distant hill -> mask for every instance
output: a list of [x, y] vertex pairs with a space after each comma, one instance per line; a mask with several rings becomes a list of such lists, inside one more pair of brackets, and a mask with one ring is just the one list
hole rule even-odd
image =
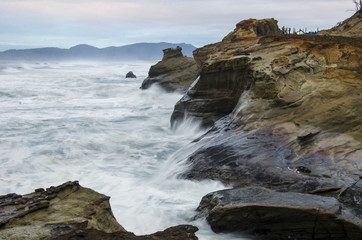
[[182, 51], [185, 56], [193, 57], [192, 52], [197, 48], [191, 44], [179, 43], [170, 43], [162, 42], [160, 43], [139, 43], [116, 47], [97, 48], [89, 45], [83, 44], [72, 47], [68, 49], [54, 48], [55, 47], [17, 50], [8, 50], [0, 53], [0, 60], [19, 60], [23, 61], [44, 60], [100, 60], [105, 61], [128, 60], [158, 60], [162, 59], [163, 54], [162, 50], [168, 48], [175, 48], [178, 46], [182, 47]]

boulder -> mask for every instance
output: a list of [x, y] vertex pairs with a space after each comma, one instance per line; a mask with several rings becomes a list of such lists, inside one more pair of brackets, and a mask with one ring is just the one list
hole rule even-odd
[[135, 74], [131, 71], [126, 74], [126, 78], [137, 78]]
[[289, 192], [278, 192], [259, 187], [245, 187], [219, 191], [206, 195], [202, 200], [197, 210], [199, 212], [197, 217], [201, 217], [205, 216], [212, 229], [216, 232], [224, 232], [239, 231], [267, 239], [297, 239], [301, 240], [318, 239], [360, 239], [362, 232], [362, 225], [360, 221], [356, 220], [346, 219], [343, 211], [340, 211], [342, 205], [334, 198], [314, 195]]
[[155, 84], [159, 85], [163, 89], [169, 92], [178, 91], [184, 93], [196, 79], [199, 74], [199, 70], [193, 58], [183, 56], [181, 46], [176, 48], [169, 48], [163, 50], [164, 55], [162, 60], [157, 63], [150, 68], [148, 76], [142, 83], [141, 89], [146, 89]]
[[78, 182], [68, 182], [56, 187], [52, 187], [45, 189], [37, 189], [32, 193], [23, 195], [19, 195], [14, 193], [2, 196], [0, 196], [0, 239], [8, 240], [27, 239], [31, 240], [46, 239], [120, 239], [125, 240], [132, 239], [198, 239], [194, 234], [198, 229], [191, 226], [178, 226], [153, 235], [138, 237], [133, 234], [128, 232], [117, 222], [112, 213], [109, 201], [110, 197], [104, 195], [87, 188], [80, 186]]

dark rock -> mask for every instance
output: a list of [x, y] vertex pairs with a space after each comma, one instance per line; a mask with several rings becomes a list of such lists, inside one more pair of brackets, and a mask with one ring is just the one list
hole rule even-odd
[[206, 216], [207, 221], [215, 232], [223, 232], [240, 231], [268, 239], [355, 239], [359, 239], [362, 233], [362, 226], [361, 222], [346, 219], [340, 209], [340, 204], [335, 198], [290, 192], [284, 193], [274, 191], [259, 187], [246, 187], [219, 191], [206, 195], [202, 200], [197, 210], [199, 213], [197, 217], [202, 217]]
[[176, 58], [183, 57], [182, 48], [179, 46], [175, 47], [177, 48], [168, 48], [163, 50], [163, 53], [164, 55], [162, 60], [166, 60], [172, 58]]
[[[47, 240], [70, 240], [68, 239], [77, 240], [85, 239], [90, 240], [144, 240], [197, 240], [195, 232], [199, 230], [195, 227], [188, 225], [182, 225], [174, 227], [169, 228], [163, 231], [148, 235], [142, 236], [137, 236], [130, 232], [118, 232], [108, 233], [94, 229], [87, 229], [83, 226], [66, 225], [68, 226], [62, 226], [62, 234], [58, 235], [51, 235], [53, 236], [46, 239]], [[59, 232], [59, 228], [55, 231]]]
[[141, 88], [145, 89], [149, 88], [152, 84], [157, 84], [166, 91], [171, 92], [175, 91], [186, 92], [190, 86], [196, 79], [199, 74], [199, 70], [193, 58], [183, 56], [181, 47], [174, 48], [176, 49], [171, 48], [163, 50], [164, 54], [163, 59], [154, 65], [150, 68], [148, 77], [143, 81]]
[[195, 232], [198, 230], [196, 227], [185, 225], [173, 227], [157, 233], [145, 236], [136, 236], [132, 233], [126, 231], [122, 226], [118, 224], [112, 213], [109, 201], [110, 197], [98, 193], [90, 189], [81, 187], [77, 181], [65, 183], [59, 186], [40, 190], [38, 189], [32, 193], [24, 195], [11, 194], [0, 196], [0, 239], [16, 240], [21, 239], [33, 240], [44, 239], [49, 240], [58, 239], [111, 239], [134, 240], [132, 239], [159, 240], [167, 239], [174, 240], [196, 240]]
[[135, 74], [134, 76], [134, 73], [131, 71], [126, 74], [126, 78], [137, 78]]
[[336, 172], [334, 167], [328, 159], [320, 155], [311, 155], [299, 158], [297, 162], [293, 161], [297, 156], [297, 154], [283, 145], [283, 136], [278, 137], [274, 136], [270, 129], [262, 129], [252, 132], [236, 132], [233, 126], [229, 126], [228, 131], [217, 130], [209, 132], [206, 137], [211, 138], [201, 146], [193, 153], [188, 158], [188, 163], [191, 166], [184, 172], [180, 176], [184, 178], [196, 180], [202, 180], [207, 179], [218, 180], [228, 185], [236, 186], [262, 186], [281, 191], [306, 192], [306, 193], [328, 188], [341, 189], [351, 185], [356, 181], [356, 177], [350, 173], [357, 173], [358, 170], [353, 171], [353, 165], [344, 165], [345, 169], [340, 169]]

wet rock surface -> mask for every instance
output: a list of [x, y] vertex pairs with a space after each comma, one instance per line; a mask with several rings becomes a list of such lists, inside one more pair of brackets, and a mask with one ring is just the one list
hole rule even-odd
[[208, 194], [202, 200], [197, 210], [199, 213], [197, 217], [207, 216], [207, 220], [212, 228], [216, 232], [243, 231], [247, 233], [261, 235], [266, 239], [359, 239], [362, 233], [362, 226], [357, 222], [345, 218], [339, 202], [334, 197], [327, 197], [297, 193], [283, 193], [274, 191], [259, 187], [247, 187], [220, 191]]
[[[250, 34], [251, 27], [246, 32], [242, 29], [243, 23], [239, 23], [236, 29], [219, 43], [208, 45], [194, 51], [194, 57], [201, 70], [200, 77], [194, 85], [176, 105], [171, 120], [172, 125], [177, 126], [186, 115], [200, 120], [204, 126], [212, 127], [206, 134], [193, 142], [195, 151], [187, 157], [188, 168], [179, 177], [195, 180], [211, 179], [220, 181], [235, 188], [258, 186], [285, 193], [286, 198], [297, 193], [304, 193], [299, 197], [307, 199], [317, 195], [333, 198], [343, 213], [344, 222], [353, 222], [357, 228], [362, 227], [360, 177], [362, 173], [362, 105], [361, 38], [355, 38], [331, 36], [313, 36], [275, 35], [276, 31], [266, 30], [262, 37], [256, 33]], [[284, 226], [275, 225], [280, 238], [275, 239], [289, 239], [290, 229], [286, 221]], [[331, 212], [326, 215], [330, 226], [339, 224], [341, 212]], [[293, 212], [289, 207], [277, 206], [278, 209], [292, 219]], [[264, 226], [256, 224], [251, 232], [264, 236]], [[316, 216], [314, 209], [306, 215], [308, 221]], [[227, 225], [228, 212], [222, 220]], [[318, 239], [334, 239], [325, 237], [324, 232]], [[356, 239], [352, 229], [350, 239]], [[250, 19], [244, 25], [251, 26]], [[231, 228], [224, 227], [228, 231], [235, 231]], [[344, 239], [336, 234], [335, 239]], [[268, 23], [264, 29], [271, 29]], [[224, 231], [221, 226], [217, 231]], [[304, 239], [310, 239], [302, 234]], [[237, 229], [243, 231], [248, 229]]]
[[38, 189], [34, 192], [26, 195], [11, 194], [0, 196], [0, 239], [9, 240], [28, 239], [33, 240], [45, 239], [49, 240], [54, 239], [158, 239], [197, 239], [194, 233], [197, 231], [197, 227], [187, 226], [179, 226], [151, 235], [139, 237], [125, 230], [122, 226], [118, 224], [112, 213], [109, 201], [110, 197], [104, 195], [87, 188], [80, 186], [78, 182], [68, 182], [58, 186], [45, 189]]
[[143, 81], [141, 88], [146, 89], [150, 87], [154, 84], [158, 84], [160, 87], [169, 92], [177, 91], [182, 92], [186, 92], [190, 85], [195, 81], [199, 74], [199, 70], [194, 59], [189, 57], [183, 56], [181, 46], [176, 48], [163, 49], [164, 55], [163, 59], [154, 65], [150, 68], [148, 77]]

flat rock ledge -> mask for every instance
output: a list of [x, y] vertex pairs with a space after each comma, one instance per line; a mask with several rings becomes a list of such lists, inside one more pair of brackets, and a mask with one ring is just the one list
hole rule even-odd
[[289, 192], [289, 193], [278, 192], [261, 187], [245, 187], [214, 192], [205, 196], [197, 209], [198, 213], [195, 218], [205, 217], [213, 230], [216, 232], [232, 232], [239, 231], [259, 237], [262, 239], [296, 239], [300, 240], [321, 239], [359, 239], [362, 235], [362, 224], [361, 219], [351, 219], [347, 212], [341, 211], [341, 203], [334, 198], [315, 195]]
[[45, 189], [37, 189], [32, 193], [23, 195], [19, 195], [14, 193], [0, 196], [0, 239], [5, 240], [16, 240], [20, 239], [35, 240], [43, 239], [47, 240], [62, 239], [74, 239], [131, 240], [135, 239], [146, 240], [160, 240], [164, 239], [179, 240], [194, 240], [199, 239], [194, 235], [198, 228], [187, 225], [182, 225], [169, 228], [164, 231], [144, 236], [137, 236], [130, 232], [127, 232], [116, 220], [113, 215], [109, 202], [110, 197], [104, 195], [87, 188], [80, 186], [78, 182], [67, 182], [59, 186]]
[[181, 47], [175, 48], [169, 48], [163, 50], [164, 55], [162, 60], [157, 63], [150, 68], [148, 76], [143, 82], [140, 89], [146, 89], [150, 88], [154, 84], [156, 84], [168, 92], [172, 92], [176, 91], [184, 93], [187, 91], [190, 86], [197, 78], [199, 74], [199, 69], [194, 59], [190, 57], [183, 56]]

